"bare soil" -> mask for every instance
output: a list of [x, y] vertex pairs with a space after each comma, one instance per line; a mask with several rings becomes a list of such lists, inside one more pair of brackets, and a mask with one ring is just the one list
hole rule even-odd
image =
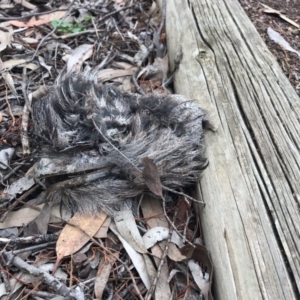
[[[270, 27], [281, 35], [296, 51], [300, 52], [300, 4], [299, 0], [265, 0], [261, 2], [254, 0], [238, 0], [255, 26], [258, 32], [261, 36], [281, 67], [283, 71], [288, 78], [298, 94], [300, 96], [300, 57], [295, 53], [286, 50], [278, 44], [271, 40], [268, 35], [267, 32], [268, 27]], [[273, 9], [278, 11], [285, 16], [299, 25], [298, 29], [297, 27], [282, 19], [278, 14], [272, 13], [267, 13], [267, 8], [262, 5], [262, 4], [266, 5]]]

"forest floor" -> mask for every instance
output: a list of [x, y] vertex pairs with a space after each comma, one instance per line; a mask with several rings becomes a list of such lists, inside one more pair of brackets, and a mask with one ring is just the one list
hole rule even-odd
[[[265, 0], [261, 2], [254, 0], [239, 0], [240, 3], [270, 50], [277, 60], [283, 71], [294, 87], [299, 96], [300, 94], [300, 16], [300, 7], [299, 0]], [[272, 40], [268, 34], [268, 29], [269, 27], [280, 34], [283, 39], [287, 42], [294, 51], [294, 52], [287, 50], [286, 44], [281, 39], [281, 42], [277, 43]]]
[[[37, 145], [32, 137], [33, 125], [30, 115], [30, 97], [40, 97], [64, 70], [90, 70], [101, 64], [98, 79], [103, 83], [112, 83], [127, 92], [169, 94], [171, 89], [165, 85], [174, 70], [169, 70], [163, 15], [152, 1], [103, 0], [92, 5], [87, 1], [82, 1], [77, 6], [65, 1], [34, 1], [13, 1], [0, 1], [0, 68], [1, 72], [0, 91], [0, 236], [1, 254], [4, 258], [0, 275], [0, 295], [5, 299], [28, 297], [32, 299], [56, 299], [56, 295], [66, 296], [71, 295], [76, 299], [94, 299], [151, 299], [153, 294], [158, 299], [170, 299], [170, 294], [176, 299], [200, 299], [201, 294], [211, 300], [212, 264], [206, 248], [201, 244], [203, 240], [198, 211], [199, 207], [183, 194], [177, 195], [173, 207], [167, 207], [167, 214], [157, 199], [148, 197], [140, 201], [136, 214], [125, 210], [116, 227], [111, 218], [103, 214], [94, 219], [82, 216], [76, 219], [68, 209], [39, 202], [43, 196], [45, 184], [50, 185], [49, 176], [56, 180], [65, 179], [57, 175], [55, 160], [49, 167], [47, 176], [35, 181], [30, 174], [32, 168], [37, 168]], [[249, 17], [300, 96], [300, 11], [299, 0], [265, 0], [262, 4], [254, 0], [239, 0]], [[134, 250], [144, 245], [140, 235], [146, 236], [151, 234], [153, 245], [142, 253]], [[281, 36], [280, 42], [275, 42], [268, 33], [269, 26]], [[170, 226], [170, 219], [176, 221]], [[45, 279], [41, 283], [40, 276]], [[162, 227], [165, 232], [162, 237]]]
[[[0, 1], [0, 212], [0, 294], [1, 300], [14, 299], [97, 299], [198, 299], [211, 299], [212, 266], [208, 252], [202, 244], [203, 239], [200, 226], [198, 201], [185, 194], [195, 195], [193, 189], [183, 190], [176, 186], [165, 203], [162, 197], [152, 197], [148, 190], [131, 202], [123, 195], [119, 198], [124, 206], [110, 216], [103, 212], [88, 214], [75, 214], [71, 207], [58, 204], [48, 199], [48, 192], [56, 184], [77, 183], [71, 187], [73, 193], [78, 188], [89, 184], [80, 180], [92, 176], [99, 165], [90, 167], [96, 157], [100, 160], [108, 155], [109, 150], [104, 148], [100, 138], [80, 148], [82, 141], [60, 151], [53, 148], [53, 138], [45, 138], [45, 134], [37, 134], [37, 128], [47, 123], [56, 137], [56, 124], [60, 124], [59, 115], [74, 120], [73, 106], [68, 104], [54, 116], [54, 122], [47, 122], [49, 114], [44, 114], [36, 127], [33, 119], [35, 103], [45, 103], [49, 106], [47, 95], [52, 86], [59, 88], [59, 79], [72, 72], [83, 72], [85, 80], [92, 79], [98, 91], [105, 85], [118, 87], [118, 93], [113, 93], [113, 103], [118, 103], [120, 94], [132, 93], [149, 94], [167, 98], [172, 94], [170, 86], [172, 70], [168, 70], [168, 58], [164, 26], [166, 9], [161, 10], [154, 0], [140, 1], [136, 0], [70, 1], [13, 1]], [[99, 99], [109, 106], [107, 97], [95, 95], [94, 90], [81, 89], [76, 95], [72, 86], [68, 89], [63, 85], [63, 93], [55, 99], [59, 102], [66, 98], [81, 104], [79, 113], [83, 110], [82, 99]], [[143, 177], [160, 189], [160, 173], [151, 159], [143, 157]], [[122, 175], [121, 171], [105, 177], [110, 180], [108, 195], [95, 191], [100, 203], [106, 202], [118, 187], [112, 180]], [[89, 120], [95, 111], [91, 114], [78, 117], [72, 131]], [[93, 188], [89, 187], [79, 203], [84, 204], [95, 199], [90, 196]], [[95, 123], [91, 128], [93, 133], [97, 132]], [[128, 176], [122, 182], [126, 182], [134, 177]], [[112, 170], [113, 160], [107, 159]], [[147, 109], [140, 112], [147, 117]], [[135, 176], [141, 176], [138, 168], [128, 159], [139, 171]], [[72, 133], [72, 137], [78, 138], [77, 134]], [[169, 152], [167, 157], [174, 157]]]

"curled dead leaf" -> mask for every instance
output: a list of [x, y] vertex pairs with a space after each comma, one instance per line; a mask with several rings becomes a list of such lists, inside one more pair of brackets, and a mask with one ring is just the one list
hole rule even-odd
[[152, 192], [156, 195], [162, 197], [163, 197], [162, 191], [162, 187], [160, 179], [159, 172], [157, 165], [154, 163], [153, 159], [148, 158], [150, 157], [145, 157], [144, 159], [143, 157], [144, 170], [143, 168], [142, 174], [145, 180], [146, 184], [150, 190]]
[[[55, 20], [58, 20], [65, 16], [66, 12], [67, 11], [60, 11], [62, 10], [51, 13], [43, 15], [38, 17], [34, 16], [27, 22], [17, 21], [15, 20], [9, 21], [10, 24], [15, 26], [18, 27], [32, 27], [41, 25], [49, 23]], [[59, 8], [62, 9], [64, 8]]]
[[8, 22], [4, 22], [0, 24], [1, 29], [0, 40], [0, 51], [4, 50], [6, 47], [10, 45], [12, 40], [13, 40], [13, 31], [12, 27]]
[[89, 214], [75, 214], [62, 231], [58, 239], [56, 247], [57, 259], [54, 267], [53, 272], [54, 273], [63, 257], [70, 255], [74, 253], [84, 246], [97, 232], [104, 222], [107, 216], [103, 211], [99, 215], [93, 216]]
[[84, 61], [85, 61], [89, 58], [90, 58], [93, 53], [93, 45], [87, 44], [82, 44], [73, 51], [72, 55], [70, 55], [70, 56], [67, 63], [67, 73], [74, 72], [72, 71], [79, 72]]

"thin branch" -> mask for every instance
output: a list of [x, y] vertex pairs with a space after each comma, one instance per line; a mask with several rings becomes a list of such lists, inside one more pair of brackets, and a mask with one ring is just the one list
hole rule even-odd
[[[145, 300], [151, 300], [152, 295], [154, 292], [156, 288], [157, 283], [160, 276], [162, 267], [166, 259], [168, 252], [169, 246], [170, 244], [173, 231], [173, 227], [171, 227], [169, 231], [169, 234], [167, 242], [162, 256], [160, 260], [160, 263], [158, 267], [157, 273], [149, 290], [145, 298]], [[178, 210], [176, 210], [174, 214], [173, 223], [175, 222], [177, 215]]]
[[[24, 237], [4, 238], [0, 238], [0, 244], [20, 245], [20, 244], [24, 245], [29, 244], [38, 244], [44, 242], [52, 242], [56, 240], [59, 234], [59, 232], [55, 232], [57, 233], [49, 234], [34, 236]], [[49, 245], [45, 243], [43, 247]], [[28, 250], [27, 248], [26, 251]]]
[[16, 200], [5, 212], [1, 217], [0, 220], [0, 222], [3, 222], [10, 211], [18, 205], [18, 203], [22, 202], [25, 199], [39, 187], [37, 185], [31, 188], [31, 189], [27, 191], [21, 196], [17, 199]]
[[22, 90], [25, 103], [23, 109], [22, 119], [21, 128], [21, 139], [23, 151], [23, 155], [26, 156], [30, 154], [30, 149], [28, 137], [28, 131], [29, 113], [31, 110], [31, 103], [32, 97], [28, 98], [27, 94], [26, 85], [26, 77], [27, 79], [26, 72], [26, 67], [23, 67], [22, 89]]
[[63, 22], [69, 15], [71, 13], [73, 4], [77, 0], [73, 0], [69, 6], [67, 10], [67, 12], [64, 16], [64, 17], [59, 20], [59, 22], [56, 27], [52, 30], [46, 35], [42, 38], [35, 51], [31, 59], [32, 61], [35, 58], [41, 46], [48, 37], [52, 35]]
[[169, 191], [176, 194], [181, 195], [192, 201], [200, 204], [205, 205], [205, 202], [201, 201], [202, 200], [198, 200], [182, 192], [177, 191], [173, 189], [167, 187], [163, 185], [162, 184], [163, 189], [167, 191]]
[[41, 270], [39, 267], [36, 267], [27, 263], [19, 257], [17, 256], [11, 251], [8, 252], [4, 251], [1, 255], [5, 256], [7, 261], [13, 264], [13, 265], [21, 270], [25, 271], [32, 275], [36, 277], [39, 277], [42, 281], [53, 289], [57, 294], [65, 297], [68, 296], [75, 297], [75, 299], [80, 299], [77, 294], [73, 289], [70, 289], [65, 285], [57, 278], [53, 276], [46, 271]]
[[[141, 66], [144, 64], [153, 50], [156, 45], [157, 49], [157, 53], [159, 52], [158, 47], [159, 49], [159, 38], [165, 22], [166, 14], [166, 0], [163, 0], [162, 20], [158, 29], [155, 33], [154, 31], [153, 41], [151, 45], [149, 46], [147, 51], [141, 61], [140, 67], [136, 70], [132, 76], [132, 80], [137, 90], [141, 95], [145, 95], [144, 91], [141, 88], [138, 84], [137, 80], [137, 76], [140, 71]], [[158, 46], [157, 44], [158, 42]]]
[[[167, 214], [166, 207], [166, 201], [164, 197], [162, 197], [163, 208], [164, 214], [167, 220], [172, 227], [180, 237], [184, 240], [184, 237], [179, 231], [176, 227], [175, 225], [170, 219]], [[186, 240], [186, 242], [194, 248], [196, 247], [190, 242], [191, 241]]]
[[12, 126], [15, 126], [15, 118], [12, 112], [10, 102], [8, 100], [8, 94], [7, 87], [6, 85], [5, 95], [5, 99], [8, 107], [9, 115], [11, 116], [12, 120]]

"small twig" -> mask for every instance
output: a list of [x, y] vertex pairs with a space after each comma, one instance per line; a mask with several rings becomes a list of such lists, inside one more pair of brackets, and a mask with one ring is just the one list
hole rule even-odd
[[17, 250], [15, 250], [13, 251], [13, 255], [17, 255], [25, 252], [32, 251], [36, 251], [41, 249], [45, 249], [49, 246], [53, 245], [57, 242], [56, 241], [53, 241], [49, 242], [42, 244], [31, 246]]
[[93, 26], [94, 26], [96, 35], [98, 40], [99, 40], [99, 33], [96, 25], [94, 21], [94, 18], [91, 19]]
[[140, 67], [136, 70], [132, 76], [132, 80], [137, 90], [141, 95], [145, 95], [145, 92], [142, 90], [137, 81], [137, 76], [140, 71], [141, 67], [145, 62], [148, 58], [150, 54], [153, 50], [156, 45], [157, 50], [157, 54], [159, 50], [159, 45], [157, 45], [157, 43], [159, 44], [159, 38], [165, 22], [166, 14], [166, 0], [163, 0], [162, 19], [159, 27], [157, 31], [153, 33], [155, 34], [153, 36], [153, 41], [151, 45], [149, 46], [147, 51], [141, 61]]
[[46, 35], [42, 38], [35, 51], [31, 59], [32, 61], [35, 58], [41, 46], [48, 37], [54, 33], [57, 29], [63, 22], [71, 12], [73, 4], [74, 4], [75, 0], [73, 0], [70, 4], [67, 10], [67, 12], [64, 16], [64, 17], [59, 20], [59, 22], [56, 27], [52, 30]]
[[[166, 207], [165, 201], [166, 203], [166, 201], [164, 197], [162, 197], [163, 208], [164, 214], [167, 220], [172, 227], [180, 237], [184, 240], [184, 237], [179, 231], [176, 227], [175, 225], [170, 219], [167, 214]], [[196, 247], [188, 240], [185, 241], [194, 248]]]
[[29, 99], [27, 96], [26, 85], [26, 67], [24, 67], [23, 70], [22, 87], [23, 95], [25, 102], [23, 110], [21, 128], [21, 139], [23, 151], [23, 155], [26, 156], [30, 154], [30, 149], [28, 137], [28, 127], [29, 117], [29, 113], [31, 110], [31, 102], [32, 98]]
[[181, 62], [183, 57], [182, 46], [180, 45], [179, 44], [178, 49], [175, 55], [174, 62], [174, 68], [169, 77], [164, 81], [163, 82], [162, 86], [165, 87], [170, 83], [173, 78], [173, 77], [175, 73], [179, 68], [179, 66]]
[[1, 217], [0, 220], [0, 222], [3, 222], [5, 219], [8, 213], [14, 208], [21, 202], [38, 188], [38, 186], [35, 186], [33, 187], [17, 199], [15, 201], [5, 212]]
[[132, 80], [136, 89], [139, 94], [144, 95], [145, 95], [145, 93], [141, 87], [139, 85], [137, 81], [137, 72], [135, 72], [132, 76]]
[[167, 191], [169, 191], [176, 194], [181, 195], [192, 201], [200, 204], [205, 205], [205, 202], [201, 201], [202, 200], [197, 200], [190, 196], [182, 192], [177, 191], [173, 189], [167, 187], [163, 185], [162, 184], [163, 189]]
[[20, 244], [24, 245], [29, 244], [38, 244], [44, 242], [51, 242], [56, 240], [59, 234], [59, 232], [57, 232], [53, 234], [49, 234], [34, 236], [24, 237], [4, 238], [0, 238], [0, 244], [20, 245]]
[[186, 234], [189, 222], [191, 217], [188, 213], [188, 211], [186, 211], [187, 218], [186, 220], [184, 229], [183, 234], [184, 240], [183, 238], [183, 243], [185, 243], [187, 239], [186, 238]]
[[[101, 17], [99, 21], [102, 21], [110, 17], [110, 16], [114, 16], [113, 15], [125, 10], [129, 9], [134, 7], [134, 5], [129, 5], [131, 6], [127, 6], [113, 12], [109, 13], [105, 15], [102, 18]], [[93, 10], [96, 11], [103, 12], [96, 9]]]
[[86, 34], [91, 33], [95, 33], [97, 34], [98, 32], [102, 32], [102, 30], [97, 30], [97, 31], [94, 29], [91, 29], [87, 30], [79, 32], [68, 34], [63, 35], [55, 37], [57, 38], [55, 39], [66, 39], [75, 37]]
[[[170, 244], [173, 231], [173, 227], [171, 227], [169, 231], [169, 234], [167, 242], [162, 256], [160, 260], [160, 263], [157, 270], [157, 273], [147, 294], [145, 298], [145, 300], [151, 300], [152, 295], [154, 292], [156, 288], [157, 282], [160, 276], [162, 267], [166, 259], [166, 257], [168, 253], [169, 246]], [[174, 223], [176, 219], [178, 210], [176, 210], [174, 214], [173, 221], [172, 223]]]
[[57, 69], [57, 59], [58, 47], [59, 43], [56, 43], [55, 49], [54, 60], [54, 67], [56, 71]]
[[[39, 283], [35, 284], [33, 289], [29, 291], [26, 295], [21, 298], [19, 299], [21, 300], [26, 300], [30, 298], [30, 295], [36, 291], [37, 291], [38, 287], [40, 286], [41, 282], [37, 282]], [[20, 300], [18, 299], [20, 298], [16, 298], [16, 300]], [[20, 295], [21, 297], [21, 294]]]
[[13, 169], [12, 169], [10, 173], [9, 173], [4, 177], [3, 178], [2, 182], [3, 180], [3, 182], [7, 180], [14, 174], [16, 174], [16, 173], [26, 162], [26, 160], [23, 161], [18, 164], [20, 165], [18, 165]]
[[59, 279], [51, 275], [47, 272], [42, 270], [39, 268], [34, 266], [27, 263], [19, 257], [17, 256], [11, 251], [7, 252], [5, 251], [1, 254], [5, 256], [7, 261], [11, 263], [16, 267], [22, 270], [26, 271], [30, 274], [36, 277], [38, 277], [45, 283], [50, 286], [54, 290], [55, 290], [58, 295], [65, 296], [69, 296], [67, 295], [73, 296], [73, 291], [65, 286], [61, 281], [60, 283]]
[[8, 94], [7, 87], [6, 85], [6, 89], [5, 96], [6, 94], [5, 98], [8, 108], [9, 113], [12, 119], [12, 126], [15, 126], [15, 118], [12, 112], [10, 102], [8, 100]]
[[123, 41], [125, 40], [124, 36], [122, 34], [119, 29], [117, 24], [114, 18], [113, 17], [113, 22], [116, 29], [120, 36]]
[[129, 264], [124, 263], [121, 259], [106, 247], [100, 243], [94, 238], [92, 237], [79, 226], [77, 226], [73, 224], [70, 222], [65, 222], [71, 226], [78, 228], [80, 230], [89, 237], [92, 242], [93, 242], [105, 252], [105, 251], [112, 256], [120, 263], [124, 266], [129, 274], [132, 281], [137, 294], [140, 300], [144, 300], [138, 288], [134, 277], [128, 265]]
[[26, 292], [28, 296], [29, 292], [33, 297], [38, 297], [42, 299], [49, 299], [47, 298], [51, 299], [56, 297], [58, 295], [47, 292], [43, 291], [36, 291], [28, 289], [25, 289], [25, 294]]
[[166, 15], [166, 0], [163, 0], [162, 5], [162, 17], [160, 25], [158, 29], [153, 35], [153, 44], [155, 45], [156, 49], [156, 57], [163, 57], [163, 54], [160, 45], [159, 41], [162, 30], [165, 23]]
[[70, 277], [69, 282], [69, 286], [71, 289], [71, 287], [73, 283], [73, 271], [74, 267], [73, 258], [73, 252], [71, 255], [71, 261], [70, 265], [71, 269], [69, 273]]
[[[17, 17], [0, 17], [0, 21], [10, 21], [21, 20], [30, 18], [34, 16], [39, 16], [47, 14], [47, 15], [58, 11], [65, 11], [65, 9], [54, 9], [49, 11], [47, 10], [44, 11], [44, 12], [28, 14], [23, 16]], [[1, 12], [2, 14], [4, 13], [2, 12]]]
[[137, 215], [136, 219], [139, 218], [140, 218], [140, 210], [141, 204], [143, 200], [144, 196], [144, 193], [143, 193], [140, 198], [139, 201], [137, 208]]
[[132, 80], [137, 90], [140, 94], [145, 95], [144, 91], [141, 88], [138, 84], [137, 80], [137, 76], [140, 71], [141, 67], [145, 62], [154, 48], [154, 44], [152, 43], [148, 48], [148, 49], [141, 61], [140, 67], [134, 72], [132, 76]]
[[7, 275], [2, 269], [0, 269], [0, 273], [2, 278], [4, 282], [5, 289], [7, 293], [10, 293], [11, 291], [10, 283]]

